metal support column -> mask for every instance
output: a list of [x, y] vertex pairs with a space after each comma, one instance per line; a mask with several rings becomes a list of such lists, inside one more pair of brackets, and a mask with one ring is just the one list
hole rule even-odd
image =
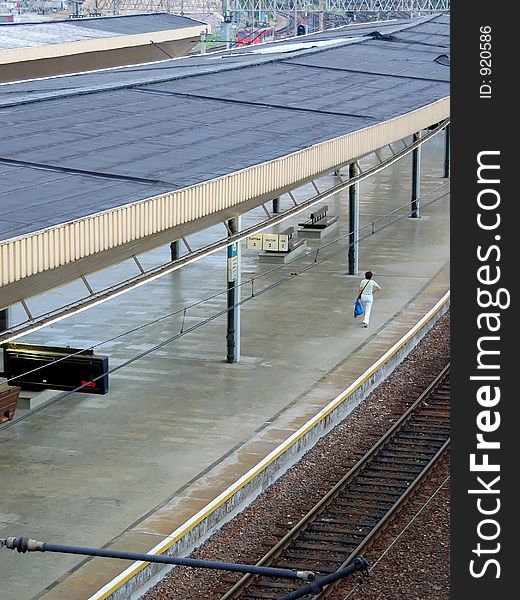
[[[240, 273], [241, 269], [240, 258], [240, 243], [234, 243], [227, 247], [227, 305], [228, 309], [227, 316], [227, 355], [226, 359], [228, 363], [238, 362], [240, 355], [240, 307], [238, 304], [240, 300]], [[227, 221], [228, 228], [231, 235], [238, 233], [240, 230], [240, 217], [238, 217]]]
[[445, 148], [444, 171], [444, 178], [450, 178], [451, 158], [450, 133], [450, 124], [448, 124], [445, 129]]
[[279, 198], [274, 198], [272, 202], [273, 212], [273, 214], [278, 214], [280, 213], [279, 206]]
[[180, 258], [180, 244], [179, 240], [170, 243], [171, 257], [171, 261], [174, 261]]
[[[9, 329], [9, 308], [0, 309], [0, 334]], [[0, 351], [0, 376], [4, 372], [5, 368], [4, 359], [4, 353]]]
[[[349, 237], [348, 260], [348, 271], [350, 275], [358, 274], [359, 264], [358, 252], [359, 248], [359, 200], [358, 196], [359, 190], [359, 183], [349, 186]], [[359, 167], [357, 162], [349, 164], [349, 178], [353, 180], [359, 173]]]
[[3, 332], [8, 330], [9, 326], [9, 310], [10, 309], [6, 308], [4, 309], [0, 309], [0, 332]]
[[[411, 210], [411, 218], [420, 218], [420, 183], [421, 161], [421, 148], [420, 146], [412, 151], [412, 187]], [[413, 143], [421, 139], [421, 132], [413, 133]]]

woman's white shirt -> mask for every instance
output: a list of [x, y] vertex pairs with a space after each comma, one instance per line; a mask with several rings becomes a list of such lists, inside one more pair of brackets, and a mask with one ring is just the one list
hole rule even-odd
[[368, 280], [367, 279], [363, 279], [360, 285], [360, 289], [363, 290], [362, 293], [364, 295], [373, 295], [374, 290], [378, 290], [382, 288], [377, 283], [377, 282], [372, 279]]

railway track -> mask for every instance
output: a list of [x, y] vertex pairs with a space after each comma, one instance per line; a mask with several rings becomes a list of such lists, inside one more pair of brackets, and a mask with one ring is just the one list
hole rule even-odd
[[[287, 534], [282, 528], [272, 534], [279, 539], [257, 565], [310, 570], [320, 577], [344, 568], [369, 547], [371, 543], [431, 470], [450, 445], [450, 372], [448, 364], [430, 385], [381, 438]], [[269, 579], [247, 574], [237, 582], [229, 581], [231, 588], [219, 590], [221, 600], [242, 599], [279, 599], [299, 588], [293, 581]], [[326, 598], [331, 592], [334, 586], [330, 585], [313, 598]]]

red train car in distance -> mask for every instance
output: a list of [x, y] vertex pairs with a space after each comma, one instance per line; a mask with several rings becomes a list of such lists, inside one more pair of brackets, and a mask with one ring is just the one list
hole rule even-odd
[[274, 29], [271, 27], [258, 28], [260, 29], [248, 28], [241, 29], [237, 33], [236, 42], [236, 46], [246, 46], [254, 44], [257, 44], [269, 41], [274, 40]]

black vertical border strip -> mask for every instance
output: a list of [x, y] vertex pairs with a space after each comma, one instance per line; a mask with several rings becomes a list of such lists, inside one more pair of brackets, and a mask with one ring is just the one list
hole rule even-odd
[[[452, 167], [451, 238], [452, 416], [451, 587], [453, 600], [493, 600], [510, 597], [515, 588], [513, 562], [518, 554], [514, 542], [518, 521], [514, 513], [518, 502], [513, 486], [520, 479], [518, 466], [520, 431], [517, 409], [520, 399], [515, 391], [515, 371], [520, 374], [515, 329], [520, 330], [515, 315], [516, 300], [512, 288], [517, 276], [516, 264], [520, 255], [520, 234], [516, 232], [512, 183], [515, 171], [517, 118], [514, 86], [520, 36], [516, 4], [455, 0], [451, 7], [451, 133]], [[489, 384], [493, 400], [497, 398], [496, 385], [500, 390], [500, 401], [493, 407], [480, 405], [478, 391]], [[499, 471], [472, 471], [470, 465], [471, 453], [479, 465], [484, 462], [483, 454], [487, 454], [489, 463], [499, 467]], [[479, 153], [491, 151], [499, 154], [480, 155], [482, 163], [498, 165], [499, 169], [480, 171], [487, 182], [478, 182]], [[477, 436], [480, 432], [488, 442], [500, 442], [500, 449], [477, 449]], [[478, 368], [479, 338], [481, 348], [501, 353], [481, 355], [481, 364], [499, 366], [494, 369]], [[472, 375], [499, 375], [498, 381], [472, 380]], [[490, 206], [495, 198], [498, 205], [495, 209], [479, 208], [479, 192], [482, 203]], [[486, 230], [479, 226], [478, 218], [488, 226], [500, 221], [496, 228]], [[479, 282], [479, 272], [481, 278], [492, 280], [501, 275], [494, 284]], [[483, 307], [491, 296], [497, 306]], [[479, 423], [495, 431], [482, 432]], [[487, 320], [482, 314], [495, 314]], [[490, 293], [479, 296], [479, 289]]]

